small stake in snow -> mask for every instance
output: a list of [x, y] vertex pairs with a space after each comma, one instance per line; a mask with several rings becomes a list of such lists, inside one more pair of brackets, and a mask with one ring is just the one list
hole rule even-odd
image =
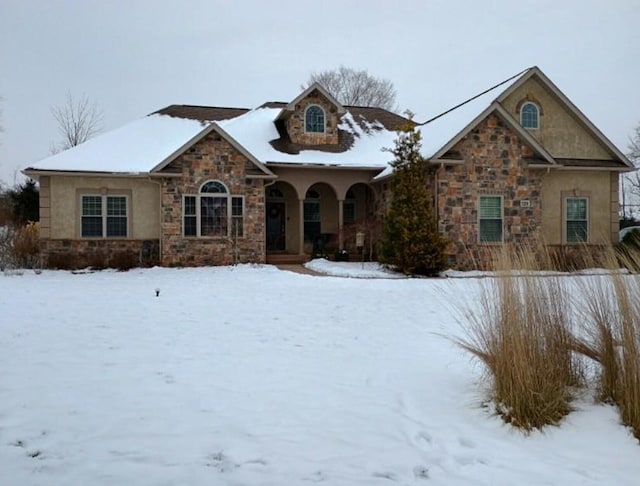
[[155, 293], [157, 298], [158, 297], [160, 293], [160, 289], [159, 288], [155, 288]]

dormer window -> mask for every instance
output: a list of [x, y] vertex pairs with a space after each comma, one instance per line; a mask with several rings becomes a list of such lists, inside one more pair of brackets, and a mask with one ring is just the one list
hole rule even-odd
[[539, 129], [539, 109], [534, 103], [528, 102], [521, 107], [520, 114], [520, 122], [523, 128], [534, 129]]
[[310, 133], [325, 133], [325, 112], [320, 106], [316, 105], [312, 105], [306, 108], [305, 115], [305, 132]]

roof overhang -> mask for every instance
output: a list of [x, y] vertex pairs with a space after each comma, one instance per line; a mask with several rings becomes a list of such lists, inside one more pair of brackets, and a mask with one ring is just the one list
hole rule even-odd
[[26, 168], [20, 172], [28, 177], [53, 176], [63, 176], [86, 177], [105, 177], [128, 178], [148, 178], [151, 174], [144, 172], [114, 172], [80, 171], [50, 170], [46, 170], [30, 168]]
[[385, 167], [377, 166], [359, 166], [335, 165], [329, 165], [313, 163], [299, 163], [267, 162], [269, 167], [278, 168], [292, 168], [308, 170], [318, 170], [322, 169], [339, 170], [351, 170], [373, 172], [379, 172], [385, 169]]

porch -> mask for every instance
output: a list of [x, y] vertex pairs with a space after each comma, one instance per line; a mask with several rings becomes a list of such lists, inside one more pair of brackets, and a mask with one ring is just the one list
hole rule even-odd
[[372, 177], [370, 171], [321, 170], [298, 169], [298, 171], [289, 170], [284, 177], [280, 174], [278, 180], [265, 188], [266, 263], [303, 263], [314, 257], [322, 255], [333, 258], [338, 251], [343, 250], [355, 253], [355, 234], [360, 231], [367, 233], [375, 220], [377, 194], [369, 183]]

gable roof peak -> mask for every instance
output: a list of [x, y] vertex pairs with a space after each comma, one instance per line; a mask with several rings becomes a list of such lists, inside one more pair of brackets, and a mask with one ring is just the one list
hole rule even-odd
[[583, 126], [589, 131], [616, 157], [625, 165], [629, 167], [633, 167], [633, 165], [626, 155], [621, 152], [581, 111], [544, 73], [538, 66], [533, 66], [521, 77], [498, 96], [495, 101], [501, 103], [517, 89], [534, 76], [556, 97]]
[[283, 112], [290, 111], [294, 111], [297, 103], [306, 97], [315, 90], [317, 90], [332, 104], [336, 106], [338, 115], [342, 115], [347, 111], [345, 107], [327, 90], [323, 86], [317, 82], [314, 82], [295, 98], [290, 102], [283, 108]]

